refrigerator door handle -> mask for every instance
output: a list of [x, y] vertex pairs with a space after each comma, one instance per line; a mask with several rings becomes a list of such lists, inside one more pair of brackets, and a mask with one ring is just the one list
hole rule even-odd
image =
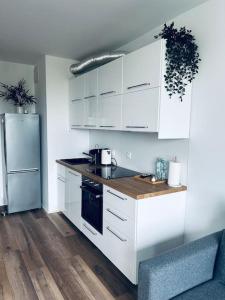
[[7, 173], [10, 174], [25, 173], [33, 172], [37, 172], [40, 170], [37, 168], [32, 168], [28, 169], [16, 170], [11, 170]]

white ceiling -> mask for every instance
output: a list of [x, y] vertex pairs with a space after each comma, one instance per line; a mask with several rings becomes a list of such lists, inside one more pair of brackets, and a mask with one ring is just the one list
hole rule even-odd
[[95, 53], [107, 50], [113, 50], [134, 39], [140, 35], [148, 31], [181, 13], [207, 0], [21, 0], [17, 1], [9, 0], [1, 0], [0, 13], [0, 60], [7, 60], [31, 64], [35, 63], [38, 57], [42, 54], [46, 54], [75, 59], [80, 59]]

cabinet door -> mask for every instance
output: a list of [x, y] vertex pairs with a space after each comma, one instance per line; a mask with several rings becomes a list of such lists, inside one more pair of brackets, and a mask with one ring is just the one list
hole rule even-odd
[[75, 78], [70, 79], [69, 86], [69, 90], [70, 100], [79, 100], [83, 99], [84, 95], [84, 75], [82, 75], [80, 76]]
[[126, 93], [130, 91], [141, 90], [145, 89], [150, 87], [151, 88], [160, 86], [161, 72], [162, 41], [160, 40], [128, 54], [124, 58], [124, 71], [123, 76], [124, 92]]
[[82, 127], [84, 123], [84, 100], [72, 100], [70, 104], [70, 124], [71, 128]]
[[99, 127], [102, 129], [121, 129], [122, 115], [122, 97], [123, 96], [119, 95], [117, 96], [105, 97], [101, 97], [99, 100]]
[[97, 112], [98, 104], [97, 97], [91, 97], [93, 98], [85, 99], [84, 102], [84, 127], [87, 128], [93, 128], [97, 127]]
[[81, 225], [81, 191], [80, 187], [81, 183], [81, 176], [79, 173], [72, 171], [68, 170], [67, 187], [68, 191], [67, 196], [68, 198], [66, 202], [67, 205], [66, 210], [68, 210], [67, 216], [74, 225], [79, 229], [80, 229]]
[[155, 88], [146, 90], [129, 93], [125, 94], [123, 98], [122, 118], [123, 122], [123, 129], [131, 131], [137, 131], [158, 132], [159, 106], [160, 88]]
[[85, 88], [84, 97], [85, 99], [89, 99], [97, 97], [98, 79], [98, 69], [95, 69], [85, 74]]
[[119, 58], [107, 64], [106, 64], [99, 68], [99, 94], [101, 97], [114, 95], [123, 93], [122, 92], [122, 62], [123, 58]]
[[60, 176], [58, 176], [57, 179], [57, 189], [58, 205], [58, 210], [62, 212], [65, 212], [65, 178], [64, 178]]
[[104, 242], [105, 246], [102, 249], [103, 252], [112, 263], [133, 283], [136, 284], [136, 257], [134, 247], [134, 241], [128, 237], [123, 234], [112, 225], [110, 223], [104, 222], [103, 234], [104, 238]]

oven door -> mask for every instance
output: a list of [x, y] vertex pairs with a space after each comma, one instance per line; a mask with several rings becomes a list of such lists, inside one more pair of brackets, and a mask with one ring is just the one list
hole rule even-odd
[[99, 232], [102, 234], [103, 228], [102, 229], [103, 217], [103, 197], [101, 193], [90, 188], [85, 186], [81, 186], [82, 192], [82, 218], [86, 221], [92, 226]]

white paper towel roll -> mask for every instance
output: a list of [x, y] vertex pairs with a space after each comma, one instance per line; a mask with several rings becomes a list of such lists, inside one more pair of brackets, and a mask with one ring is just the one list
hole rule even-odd
[[169, 168], [168, 181], [168, 185], [172, 187], [177, 187], [181, 185], [180, 179], [181, 177], [181, 163], [174, 161], [170, 161], [169, 164]]

